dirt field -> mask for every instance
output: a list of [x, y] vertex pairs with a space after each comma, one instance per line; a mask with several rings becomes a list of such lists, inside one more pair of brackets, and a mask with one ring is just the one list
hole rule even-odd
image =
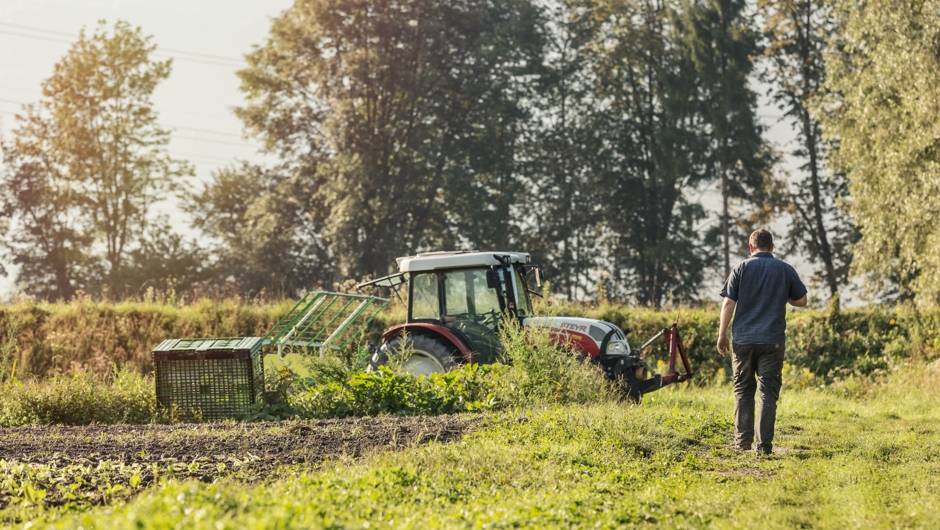
[[23, 485], [28, 482], [33, 490], [43, 490], [45, 505], [56, 505], [71, 502], [99, 504], [111, 494], [126, 496], [141, 490], [161, 477], [193, 478], [207, 482], [226, 477], [252, 482], [269, 478], [296, 467], [314, 465], [333, 457], [356, 457], [376, 451], [394, 450], [435, 440], [444, 443], [460, 439], [467, 432], [480, 426], [484, 420], [478, 416], [454, 416], [431, 417], [383, 417], [379, 418], [280, 422], [249, 424], [213, 424], [65, 427], [61, 426], [0, 429], [0, 473], [9, 475], [0, 484], [0, 509], [27, 496]]

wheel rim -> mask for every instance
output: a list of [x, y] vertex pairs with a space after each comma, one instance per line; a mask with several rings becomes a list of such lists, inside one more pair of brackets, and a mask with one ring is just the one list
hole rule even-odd
[[429, 375], [433, 373], [440, 373], [445, 371], [440, 362], [433, 358], [420, 352], [416, 352], [402, 366], [403, 371], [412, 375]]

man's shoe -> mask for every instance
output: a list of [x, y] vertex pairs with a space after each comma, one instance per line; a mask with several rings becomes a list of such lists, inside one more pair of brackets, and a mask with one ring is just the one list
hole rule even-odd
[[772, 447], [767, 447], [758, 445], [756, 449], [756, 454], [759, 456], [767, 456], [772, 454]]
[[731, 449], [737, 452], [748, 452], [752, 450], [751, 444], [743, 445], [732, 444]]

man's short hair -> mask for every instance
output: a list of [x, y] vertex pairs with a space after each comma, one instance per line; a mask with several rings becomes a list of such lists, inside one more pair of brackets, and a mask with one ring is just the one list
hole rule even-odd
[[749, 236], [749, 244], [757, 250], [769, 251], [773, 245], [773, 237], [771, 233], [764, 229], [757, 229]]

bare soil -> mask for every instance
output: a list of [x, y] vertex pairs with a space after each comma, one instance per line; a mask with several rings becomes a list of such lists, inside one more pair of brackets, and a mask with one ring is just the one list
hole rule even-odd
[[[107, 501], [100, 485], [122, 485], [124, 497], [135, 493], [162, 477], [189, 478], [210, 482], [225, 477], [251, 482], [277, 476], [280, 472], [318, 464], [329, 458], [357, 457], [379, 451], [396, 450], [433, 441], [445, 443], [458, 440], [466, 433], [480, 427], [487, 420], [477, 415], [450, 415], [427, 417], [388, 417], [290, 421], [247, 424], [237, 423], [158, 425], [62, 426], [0, 428], [0, 463], [25, 464], [27, 468], [42, 468], [51, 472], [31, 474], [30, 481], [47, 492], [45, 504], [54, 505], [76, 501], [67, 494], [77, 495], [78, 502], [97, 503]], [[16, 500], [21, 493], [14, 487], [0, 488], [0, 510]], [[130, 479], [134, 474], [139, 485], [132, 487]], [[79, 483], [77, 491], [64, 487]]]

